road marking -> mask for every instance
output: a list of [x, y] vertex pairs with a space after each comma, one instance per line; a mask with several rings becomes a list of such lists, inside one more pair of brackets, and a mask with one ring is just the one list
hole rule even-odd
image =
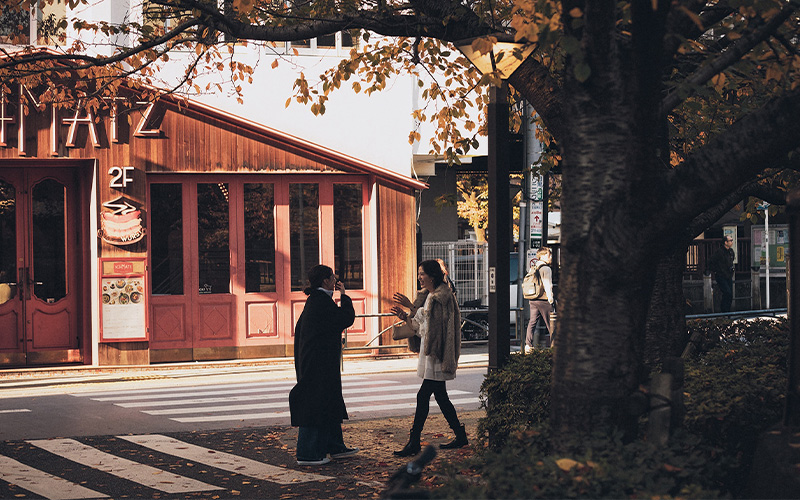
[[[156, 393], [184, 392], [194, 386], [184, 386], [180, 387], [156, 388], [133, 389], [129, 390], [105, 391], [72, 393], [71, 396], [78, 397], [92, 397], [118, 395], [124, 395]], [[255, 387], [271, 388], [274, 390], [281, 388], [292, 387], [296, 384], [292, 381], [282, 380], [280, 381], [270, 381], [230, 384], [214, 384], [205, 387], [212, 387], [224, 389], [250, 388]], [[388, 384], [392, 381], [371, 381], [363, 377], [349, 377], [343, 381], [343, 386], [353, 385], [376, 384]]]
[[329, 480], [333, 477], [316, 474], [306, 473], [272, 465], [246, 458], [195, 445], [162, 435], [139, 435], [135, 436], [117, 436], [117, 437], [162, 453], [171, 455], [234, 473], [282, 484], [291, 484], [301, 482], [309, 482]]
[[[255, 410], [265, 410], [277, 408], [286, 408], [287, 402], [285, 401], [271, 403], [259, 403], [235, 405], [213, 406], [201, 406], [185, 408], [171, 408], [167, 409], [142, 411], [142, 413], [153, 415], [177, 415], [189, 413], [204, 412], [244, 411]], [[402, 395], [392, 394], [375, 395], [356, 397], [350, 397], [345, 400], [346, 404], [379, 401], [395, 401], [405, 399], [416, 399], [416, 394], [410, 393], [406, 393]], [[448, 391], [449, 396], [458, 396], [470, 394], [470, 392], [458, 390]]]
[[[290, 411], [281, 411], [283, 412], [224, 415], [171, 418], [172, 420], [183, 423], [216, 422], [264, 419], [286, 418], [290, 416]], [[403, 409], [414, 409], [416, 405], [415, 400], [414, 402], [394, 404], [379, 405], [375, 405], [360, 407], [348, 408], [348, 413], [353, 413], [371, 411], [379, 411]], [[480, 402], [478, 398], [464, 398], [450, 400], [454, 405], [459, 404], [472, 404]]]
[[8, 457], [0, 455], [0, 479], [40, 496], [53, 500], [74, 500], [108, 498], [108, 496], [61, 478], [25, 465]]
[[222, 488], [146, 465], [106, 453], [72, 439], [53, 439], [51, 440], [30, 440], [26, 442], [49, 452], [86, 466], [168, 493], [182, 493], [203, 491], [224, 490]]
[[[154, 401], [138, 401], [129, 403], [123, 402], [113, 404], [125, 408], [137, 408], [161, 406], [175, 406], [182, 405], [222, 403], [243, 401], [279, 399], [284, 401], [285, 404], [288, 400], [288, 391], [283, 393], [275, 394], [252, 395], [223, 397], [219, 398], [200, 398], [162, 401], [158, 400]], [[343, 389], [342, 394], [355, 394], [372, 392], [395, 391], [417, 391], [420, 385], [416, 384], [414, 385], [399, 385], [383, 387], [353, 388]], [[173, 397], [178, 397], [182, 395], [176, 395]], [[198, 395], [196, 393], [189, 395]]]
[[[160, 392], [154, 392], [131, 394], [124, 394], [112, 396], [92, 397], [93, 400], [106, 402], [173, 398], [185, 396], [207, 396], [237, 394], [268, 393], [276, 391], [281, 391], [274, 395], [264, 397], [285, 397], [287, 390], [292, 388], [295, 384], [291, 383], [281, 387], [263, 387], [241, 388], [215, 388], [211, 390], [193, 391], [184, 387], [177, 391], [169, 393]], [[375, 383], [368, 381], [349, 383], [348, 386], [369, 385]], [[385, 385], [392, 382], [386, 381]], [[74, 396], [81, 396], [77, 394]]]
[[29, 409], [8, 409], [6, 410], [0, 410], [0, 414], [16, 413], [31, 412], [31, 410]]

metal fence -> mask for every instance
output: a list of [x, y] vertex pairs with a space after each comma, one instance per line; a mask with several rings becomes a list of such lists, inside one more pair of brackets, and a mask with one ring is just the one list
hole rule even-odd
[[467, 302], [477, 301], [484, 305], [488, 304], [488, 245], [474, 240], [461, 240], [448, 242], [424, 242], [422, 246], [423, 260], [436, 259], [441, 259], [446, 263], [450, 277], [456, 287], [459, 302], [463, 304]]

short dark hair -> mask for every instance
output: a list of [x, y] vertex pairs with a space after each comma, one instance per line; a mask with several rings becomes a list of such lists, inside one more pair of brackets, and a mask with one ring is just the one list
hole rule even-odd
[[419, 265], [427, 275], [431, 277], [433, 281], [434, 288], [436, 288], [444, 282], [444, 275], [441, 266], [438, 261], [434, 260], [424, 260]]
[[309, 270], [307, 275], [309, 284], [303, 291], [306, 295], [310, 295], [312, 291], [322, 286], [323, 281], [327, 279], [334, 274], [332, 268], [324, 265], [316, 265]]

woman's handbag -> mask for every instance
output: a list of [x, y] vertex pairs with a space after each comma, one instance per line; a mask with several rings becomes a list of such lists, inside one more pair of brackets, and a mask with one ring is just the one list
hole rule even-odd
[[416, 332], [406, 323], [404, 322], [393, 325], [392, 340], [400, 340], [410, 338], [416, 336]]
[[406, 323], [404, 322], [393, 325], [393, 331], [392, 336], [393, 340], [398, 340], [407, 339], [408, 345], [408, 349], [412, 352], [418, 353], [420, 350], [420, 339], [416, 334], [416, 332]]

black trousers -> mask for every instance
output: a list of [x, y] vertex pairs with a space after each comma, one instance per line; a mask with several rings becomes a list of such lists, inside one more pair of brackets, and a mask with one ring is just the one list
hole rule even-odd
[[417, 394], [417, 401], [414, 422], [411, 431], [413, 433], [421, 433], [428, 415], [429, 414], [430, 396], [434, 396], [439, 407], [449, 426], [454, 430], [460, 428], [460, 423], [453, 405], [449, 398], [446, 389], [445, 381], [437, 381], [424, 379], [420, 388]]

